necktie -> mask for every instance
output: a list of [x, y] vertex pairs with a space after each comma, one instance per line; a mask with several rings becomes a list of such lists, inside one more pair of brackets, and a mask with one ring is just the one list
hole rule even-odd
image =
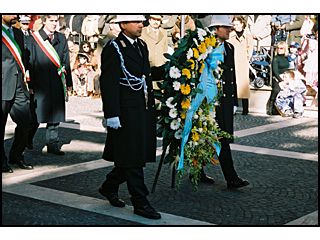
[[142, 54], [137, 42], [136, 40], [133, 44], [134, 48], [138, 51], [139, 54], [142, 58]]

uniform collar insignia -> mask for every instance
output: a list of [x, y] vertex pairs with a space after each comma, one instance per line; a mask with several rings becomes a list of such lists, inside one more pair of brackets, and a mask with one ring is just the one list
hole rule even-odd
[[124, 47], [125, 49], [126, 46], [125, 42], [122, 40], [120, 40], [120, 42], [123, 48]]

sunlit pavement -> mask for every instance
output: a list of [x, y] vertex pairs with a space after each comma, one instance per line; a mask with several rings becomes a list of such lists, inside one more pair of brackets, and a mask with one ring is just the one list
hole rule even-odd
[[[217, 180], [214, 185], [200, 184], [197, 192], [193, 190], [187, 175], [183, 176], [178, 186], [171, 188], [171, 166], [166, 164], [162, 168], [155, 192], [149, 195], [150, 202], [162, 215], [162, 220], [148, 220], [133, 214], [131, 204], [125, 183], [120, 188], [119, 195], [128, 205], [122, 209], [112, 207], [97, 191], [104, 179], [112, 164], [101, 159], [106, 133], [100, 122], [103, 117], [101, 99], [96, 99], [72, 97], [67, 104], [67, 121], [61, 124], [60, 137], [66, 156], [47, 154], [44, 146], [45, 126], [41, 124], [35, 138], [33, 150], [25, 150], [25, 161], [34, 165], [34, 170], [30, 171], [14, 168], [14, 173], [2, 174], [2, 225], [9, 225], [208, 225], [318, 225], [318, 111], [306, 111], [304, 117], [297, 119], [254, 113], [245, 116], [241, 115], [241, 109], [235, 117], [236, 140], [232, 147], [235, 165], [239, 175], [250, 182], [250, 186], [234, 191], [228, 191], [219, 165], [206, 167], [206, 172]], [[159, 162], [148, 164], [145, 170], [145, 181], [150, 191]], [[5, 148], [8, 155], [15, 125], [9, 118], [6, 130]], [[158, 161], [161, 154], [161, 139], [158, 139]]]

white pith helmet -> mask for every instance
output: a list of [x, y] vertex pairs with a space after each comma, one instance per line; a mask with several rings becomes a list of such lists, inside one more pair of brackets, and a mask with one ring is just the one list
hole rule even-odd
[[126, 22], [143, 21], [147, 20], [146, 19], [143, 15], [117, 15], [115, 20], [114, 21], [115, 23]]
[[211, 22], [209, 27], [216, 26], [222, 26], [233, 27], [233, 25], [231, 20], [231, 16], [229, 15], [212, 15], [212, 17]]

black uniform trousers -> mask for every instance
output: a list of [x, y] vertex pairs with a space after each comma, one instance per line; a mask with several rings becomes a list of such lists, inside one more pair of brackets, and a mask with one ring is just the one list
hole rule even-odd
[[238, 176], [235, 170], [232, 157], [230, 145], [229, 141], [225, 139], [222, 139], [221, 142], [221, 149], [220, 153], [219, 158], [220, 165], [226, 181], [228, 182], [236, 180], [238, 177]]
[[10, 114], [11, 118], [17, 125], [15, 129], [14, 139], [11, 148], [9, 155], [10, 160], [14, 162], [14, 161], [18, 161], [23, 159], [23, 153], [25, 149], [27, 141], [28, 132], [28, 128], [30, 123], [30, 109], [29, 104], [30, 102], [28, 98], [25, 94], [21, 86], [22, 82], [18, 81], [14, 98], [9, 101], [2, 100], [2, 123], [1, 136], [3, 140], [2, 147], [2, 164], [7, 164], [7, 158], [4, 149], [4, 143], [5, 127], [7, 122], [8, 114]]
[[111, 193], [118, 193], [119, 185], [127, 181], [127, 186], [129, 193], [131, 196], [131, 201], [134, 207], [141, 207], [149, 203], [146, 197], [149, 193], [148, 189], [144, 183], [144, 173], [142, 167], [128, 168], [119, 167], [115, 166], [110, 173], [107, 174], [105, 182], [102, 185], [103, 191]]

